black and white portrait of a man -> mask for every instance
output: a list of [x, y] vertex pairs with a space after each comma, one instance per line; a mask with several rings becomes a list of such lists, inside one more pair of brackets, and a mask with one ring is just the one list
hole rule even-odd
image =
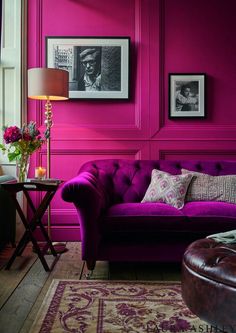
[[94, 38], [80, 37], [76, 38], [64, 37], [59, 38], [55, 37], [47, 37], [47, 67], [66, 69], [69, 73], [69, 94], [70, 98], [118, 98], [125, 99], [129, 98], [129, 49], [130, 41], [129, 37], [110, 37], [106, 38], [100, 37]]
[[78, 91], [119, 91], [121, 88], [121, 82], [120, 78], [121, 70], [121, 47], [95, 47], [97, 46], [85, 47], [80, 46], [76, 48], [75, 52], [78, 63], [76, 67], [78, 68], [78, 74], [75, 73], [75, 78], [77, 75], [78, 85]]

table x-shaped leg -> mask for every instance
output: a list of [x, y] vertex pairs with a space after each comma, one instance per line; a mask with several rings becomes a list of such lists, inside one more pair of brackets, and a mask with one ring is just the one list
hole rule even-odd
[[50, 271], [49, 267], [44, 257], [44, 253], [41, 250], [33, 234], [33, 230], [34, 231], [38, 225], [46, 241], [46, 245], [50, 248], [52, 254], [53, 254], [56, 258], [57, 254], [49, 237], [47, 233], [41, 220], [52, 199], [55, 194], [55, 191], [47, 191], [43, 199], [37, 209], [35, 207], [29, 195], [28, 191], [24, 189], [23, 191], [32, 210], [34, 214], [31, 220], [28, 222], [19, 204], [15, 195], [13, 193], [12, 198], [15, 203], [17, 211], [23, 223], [25, 228], [25, 232], [18, 244], [15, 250], [6, 267], [6, 269], [9, 269], [17, 256], [22, 254], [28, 242], [32, 241], [33, 245], [38, 256], [45, 270], [46, 271]]

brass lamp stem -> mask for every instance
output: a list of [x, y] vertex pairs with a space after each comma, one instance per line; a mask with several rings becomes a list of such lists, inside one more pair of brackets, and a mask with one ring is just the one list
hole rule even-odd
[[[45, 105], [45, 118], [46, 116], [45, 125], [46, 125], [48, 138], [47, 139], [47, 178], [50, 178], [51, 172], [51, 161], [50, 146], [51, 132], [51, 128], [53, 124], [52, 119], [52, 106], [50, 102], [49, 97], [47, 97], [47, 101]], [[51, 240], [51, 213], [50, 204], [48, 207], [48, 235]]]
[[52, 114], [53, 116], [51, 109], [52, 111], [52, 105], [50, 102], [49, 97], [47, 97], [47, 101], [45, 105], [45, 114], [46, 118], [45, 123], [47, 130], [48, 137], [47, 142], [47, 178], [50, 178], [51, 171], [51, 167], [50, 158], [51, 158], [50, 153], [50, 144], [51, 128], [53, 124], [52, 119]]

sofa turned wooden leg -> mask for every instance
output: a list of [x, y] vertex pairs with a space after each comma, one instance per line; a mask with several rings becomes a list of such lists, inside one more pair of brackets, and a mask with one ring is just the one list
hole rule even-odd
[[93, 271], [95, 267], [96, 261], [92, 260], [87, 260], [86, 263], [88, 271], [86, 274], [85, 272], [85, 276], [87, 280], [91, 279], [92, 275], [93, 275]]
[[93, 271], [95, 267], [96, 263], [96, 261], [94, 260], [86, 260], [87, 269], [91, 271]]

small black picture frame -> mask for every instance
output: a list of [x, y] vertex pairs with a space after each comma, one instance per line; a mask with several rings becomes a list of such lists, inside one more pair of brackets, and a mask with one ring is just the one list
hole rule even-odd
[[206, 73], [169, 73], [169, 118], [206, 118], [206, 102], [205, 104], [206, 96]]
[[46, 67], [51, 68], [65, 69], [69, 71], [69, 97], [73, 99], [129, 99], [129, 80], [130, 46], [130, 37], [77, 37], [73, 36], [69, 37], [65, 36], [46, 36]]

